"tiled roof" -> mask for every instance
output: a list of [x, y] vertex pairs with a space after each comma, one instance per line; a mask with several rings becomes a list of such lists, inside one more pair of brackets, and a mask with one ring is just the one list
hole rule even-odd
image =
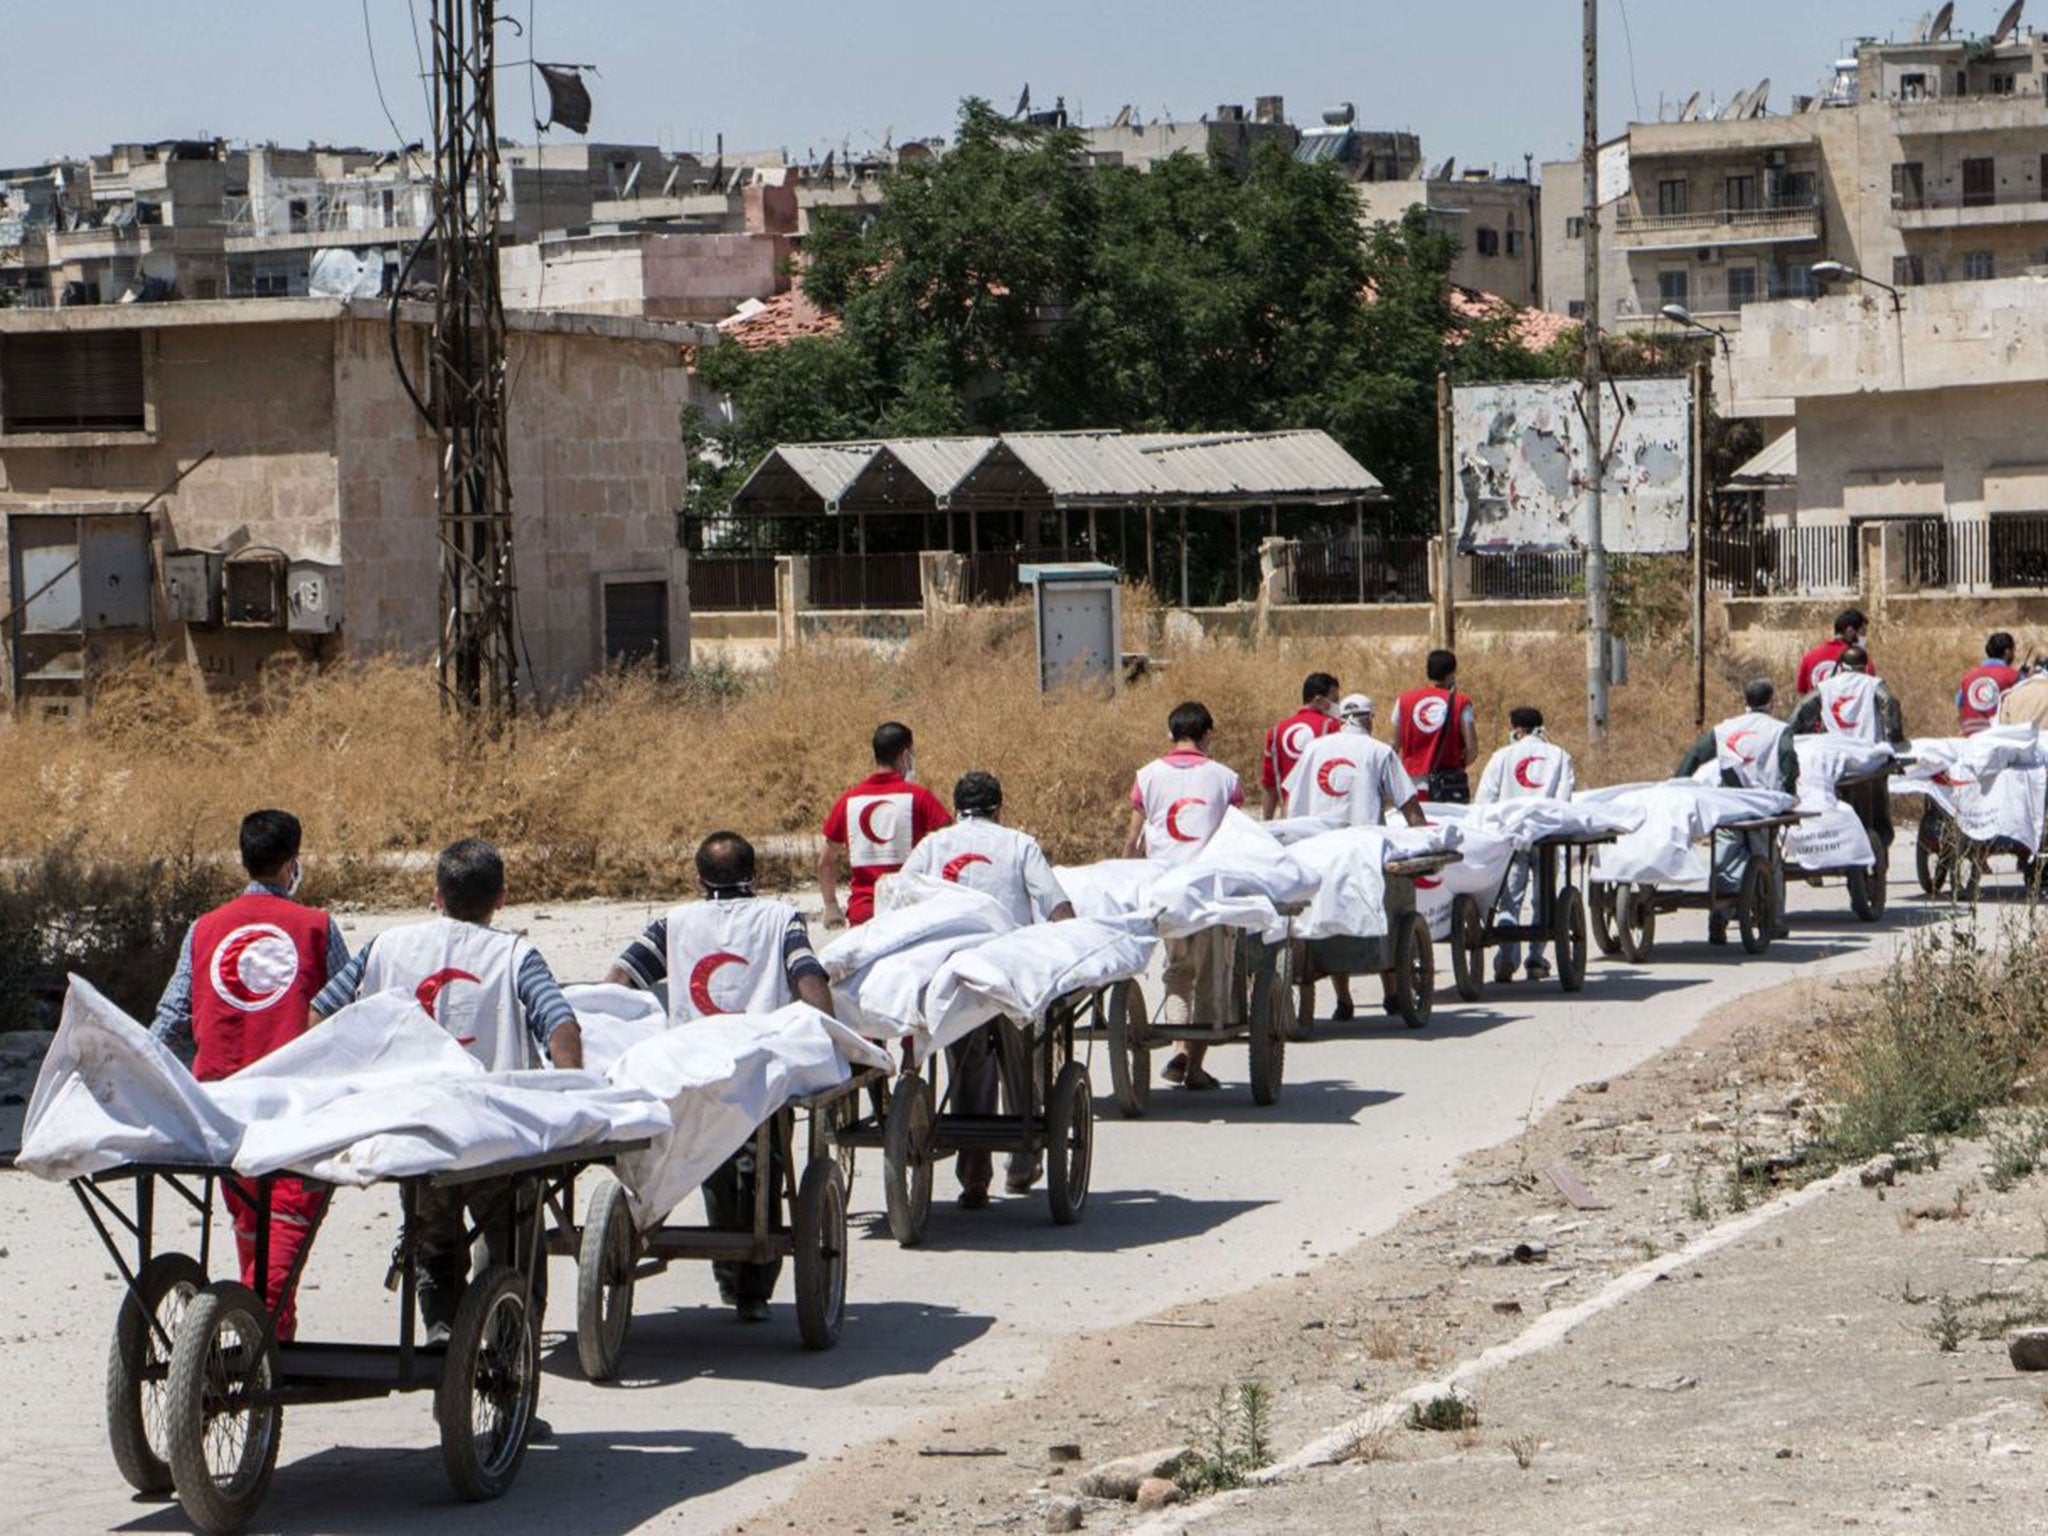
[[824, 337], [836, 335], [841, 331], [841, 319], [813, 305], [797, 286], [785, 293], [776, 295], [719, 323], [718, 329], [740, 345], [750, 350], [761, 350], [806, 337]]

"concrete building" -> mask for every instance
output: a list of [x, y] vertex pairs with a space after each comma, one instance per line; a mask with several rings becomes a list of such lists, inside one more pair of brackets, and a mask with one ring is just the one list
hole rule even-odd
[[[429, 657], [440, 633], [434, 441], [393, 370], [385, 304], [373, 301], [250, 300], [0, 311], [0, 609], [9, 615], [2, 671], [17, 707], [72, 709], [102, 663], [142, 646], [171, 644], [212, 684], [245, 682], [266, 666], [388, 653]], [[688, 387], [682, 345], [709, 337], [697, 328], [587, 315], [514, 315], [509, 322], [510, 462], [524, 687], [545, 691], [569, 687], [616, 657], [688, 658], [688, 604], [677, 524], [687, 473], [677, 420]], [[427, 309], [405, 305], [399, 342], [413, 379], [425, 379]]]
[[1363, 217], [1369, 221], [1398, 221], [1412, 208], [1423, 208], [1432, 226], [1460, 242], [1449, 278], [1456, 285], [1494, 295], [1520, 307], [1535, 307], [1541, 298], [1539, 228], [1541, 217], [1538, 189], [1528, 178], [1500, 178], [1483, 171], [1468, 171], [1461, 175], [1422, 175], [1395, 181], [1360, 180], [1357, 189]]
[[[1080, 126], [1087, 160], [1098, 166], [1148, 170], [1157, 162], [1182, 153], [1204, 160], [1219, 155], [1241, 172], [1248, 165], [1256, 145], [1270, 141], [1293, 153], [1301, 134], [1286, 118], [1284, 99], [1278, 95], [1258, 96], [1250, 113], [1240, 104], [1220, 104], [1212, 114], [1193, 120], [1158, 119], [1142, 122], [1131, 106], [1124, 106], [1107, 125]], [[1064, 104], [1051, 113], [1037, 115], [1047, 126], [1067, 126]]]
[[211, 142], [173, 141], [149, 144], [120, 144], [84, 164], [82, 175], [67, 175], [53, 203], [55, 222], [44, 230], [40, 282], [33, 273], [24, 286], [41, 293], [41, 303], [97, 304], [178, 294], [207, 299], [222, 297], [227, 280], [221, 212], [230, 169], [223, 146]]

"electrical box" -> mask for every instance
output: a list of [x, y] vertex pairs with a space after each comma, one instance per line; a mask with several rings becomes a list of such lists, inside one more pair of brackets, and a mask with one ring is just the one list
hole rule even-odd
[[19, 630], [25, 634], [74, 635], [88, 632], [147, 631], [151, 626], [152, 602], [148, 518], [130, 513], [17, 514], [8, 520], [13, 585], [19, 596]]
[[167, 616], [171, 622], [200, 627], [217, 627], [222, 621], [222, 554], [208, 550], [174, 550], [161, 557]]
[[287, 628], [291, 633], [320, 635], [334, 633], [342, 626], [342, 571], [338, 565], [312, 560], [290, 561], [287, 578]]
[[280, 629], [285, 627], [285, 589], [286, 563], [281, 555], [268, 551], [229, 559], [224, 566], [224, 597], [226, 621], [232, 627]]
[[1108, 683], [1113, 689], [1121, 682], [1121, 577], [1115, 567], [1100, 563], [1080, 562], [1019, 566], [1018, 581], [1034, 591], [1041, 691], [1064, 685]]

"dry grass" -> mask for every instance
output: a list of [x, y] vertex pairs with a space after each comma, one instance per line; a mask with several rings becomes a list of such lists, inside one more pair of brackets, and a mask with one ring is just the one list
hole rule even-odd
[[[1039, 833], [1056, 860], [1094, 860], [1117, 850], [1132, 770], [1163, 748], [1166, 711], [1183, 697], [1205, 700], [1220, 722], [1217, 750], [1253, 788], [1264, 726], [1296, 705], [1301, 675], [1320, 667], [1380, 699], [1384, 721], [1397, 692], [1419, 680], [1422, 647], [1363, 639], [1152, 646], [1158, 669], [1113, 699], [1074, 693], [1041, 700], [1035, 687], [1029, 616], [1012, 608], [963, 615], [887, 659], [853, 647], [811, 647], [732, 689], [703, 678], [679, 684], [616, 678], [521, 722], [514, 742], [469, 748], [441, 714], [428, 669], [389, 661], [268, 684], [256, 694], [206, 696], [181, 674], [142, 668], [103, 687], [84, 726], [24, 722], [0, 735], [0, 854], [19, 858], [65, 847], [90, 860], [126, 863], [231, 848], [237, 818], [254, 805], [283, 804], [304, 817], [316, 897], [417, 896], [421, 875], [392, 876], [381, 854], [430, 850], [465, 832], [490, 836], [514, 850], [515, 898], [663, 894], [679, 884], [681, 853], [708, 831], [730, 825], [757, 839], [813, 830], [834, 796], [867, 765], [869, 732], [880, 719], [902, 717], [917, 729], [922, 776], [943, 793], [965, 768], [990, 768], [1006, 781], [1010, 821]], [[1689, 656], [1682, 644], [1637, 643], [1628, 686], [1615, 693], [1613, 737], [1597, 753], [1583, 750], [1583, 643], [1571, 637], [1514, 637], [1465, 645], [1462, 683], [1478, 700], [1483, 745], [1500, 743], [1509, 706], [1534, 702], [1550, 714], [1553, 737], [1581, 756], [1582, 783], [1666, 775], [1693, 734]], [[1905, 699], [1909, 723], [1946, 721], [1948, 689], [1975, 657], [1975, 636], [1880, 636], [1877, 656]], [[1721, 646], [1711, 660], [1710, 713], [1734, 708], [1733, 685], [1762, 671], [1786, 680], [1804, 634], [1787, 636], [1772, 655]], [[1134, 629], [1151, 619], [1141, 593], [1130, 609]]]

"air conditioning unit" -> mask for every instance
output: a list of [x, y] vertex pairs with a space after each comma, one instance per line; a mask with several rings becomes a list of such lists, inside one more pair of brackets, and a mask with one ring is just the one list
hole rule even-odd
[[1787, 164], [1787, 156], [1785, 151], [1781, 149], [1768, 151], [1764, 158], [1764, 163], [1767, 167], [1776, 168], [1781, 168]]

